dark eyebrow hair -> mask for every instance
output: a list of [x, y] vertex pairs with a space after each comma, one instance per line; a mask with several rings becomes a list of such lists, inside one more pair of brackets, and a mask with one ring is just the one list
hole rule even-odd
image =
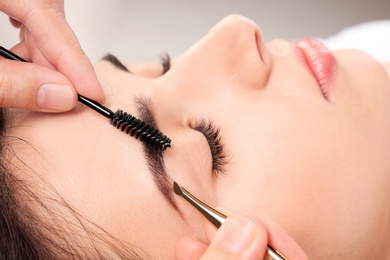
[[109, 53], [100, 59], [102, 60], [110, 62], [113, 65], [120, 70], [123, 71], [130, 73], [132, 73], [132, 72], [128, 70], [128, 69], [117, 57], [112, 54]]
[[[152, 174], [154, 182], [159, 190], [173, 207], [181, 216], [181, 213], [174, 198], [171, 181], [166, 172], [163, 157], [163, 150], [148, 146], [143, 143], [143, 149], [148, 166], [149, 169]], [[136, 98], [137, 109], [139, 113], [141, 120], [157, 129], [152, 113], [151, 106], [151, 100], [144, 98]]]
[[[110, 62], [113, 65], [118, 69], [122, 71], [129, 72], [127, 73], [133, 74], [116, 56], [110, 53], [107, 54], [101, 58], [101, 60]], [[162, 68], [162, 75], [163, 75], [170, 70], [171, 66], [171, 60], [170, 56], [166, 53], [164, 55], [160, 57]]]

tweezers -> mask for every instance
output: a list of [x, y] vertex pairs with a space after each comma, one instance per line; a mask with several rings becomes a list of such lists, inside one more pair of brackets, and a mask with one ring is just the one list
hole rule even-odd
[[[173, 182], [173, 188], [175, 193], [183, 198], [188, 202], [196, 209], [209, 221], [218, 229], [226, 220], [227, 216], [208, 205], [196, 197], [176, 182]], [[274, 249], [268, 245], [267, 248], [267, 253], [263, 260], [286, 260], [288, 259]]]

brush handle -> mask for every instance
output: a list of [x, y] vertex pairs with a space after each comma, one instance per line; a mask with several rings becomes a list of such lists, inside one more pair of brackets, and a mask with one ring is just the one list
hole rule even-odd
[[10, 60], [15, 60], [23, 62], [27, 62], [27, 61], [15, 54], [11, 52], [4, 48], [5, 47], [0, 46], [0, 55]]
[[78, 95], [78, 101], [89, 107], [102, 115], [110, 119], [115, 115], [115, 113], [106, 107], [96, 102], [79, 94]]

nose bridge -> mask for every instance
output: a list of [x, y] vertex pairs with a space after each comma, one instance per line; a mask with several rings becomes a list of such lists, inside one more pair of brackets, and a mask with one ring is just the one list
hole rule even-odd
[[262, 37], [260, 30], [253, 21], [239, 15], [229, 15], [218, 23], [209, 33], [203, 43], [204, 49], [213, 48], [213, 53], [210, 57], [208, 64], [214, 66], [210, 71], [225, 73], [225, 78], [229, 78], [231, 83], [235, 83], [241, 89], [260, 89], [264, 87], [268, 79], [271, 68], [271, 58]]
[[175, 61], [170, 71], [161, 78], [162, 86], [155, 96], [161, 100], [170, 100], [163, 105], [189, 109], [190, 104], [196, 108], [200, 104], [207, 106], [208, 102], [212, 102], [214, 98], [219, 98], [247, 92], [250, 90], [258, 90], [264, 87], [268, 76], [268, 67], [262, 62], [262, 58], [259, 52], [259, 45], [263, 45], [260, 32], [256, 25], [248, 19], [237, 15], [230, 15], [222, 20], [214, 27], [209, 32], [206, 36]]
[[248, 32], [253, 32], [258, 29], [255, 23], [247, 18], [242, 16], [233, 14], [228, 16], [224, 18], [218, 23], [210, 30], [209, 34], [216, 35], [220, 37], [219, 33], [223, 34], [227, 33], [228, 34], [224, 36], [231, 39], [229, 40], [237, 40], [237, 38], [233, 38], [230, 36], [239, 36]]

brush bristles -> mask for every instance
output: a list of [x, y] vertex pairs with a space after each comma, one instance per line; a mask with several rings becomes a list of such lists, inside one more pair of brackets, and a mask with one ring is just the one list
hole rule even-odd
[[171, 140], [154, 127], [149, 125], [133, 116], [122, 110], [117, 110], [110, 120], [110, 123], [117, 128], [133, 137], [134, 137], [149, 146], [157, 147], [165, 150], [166, 148], [171, 147]]

